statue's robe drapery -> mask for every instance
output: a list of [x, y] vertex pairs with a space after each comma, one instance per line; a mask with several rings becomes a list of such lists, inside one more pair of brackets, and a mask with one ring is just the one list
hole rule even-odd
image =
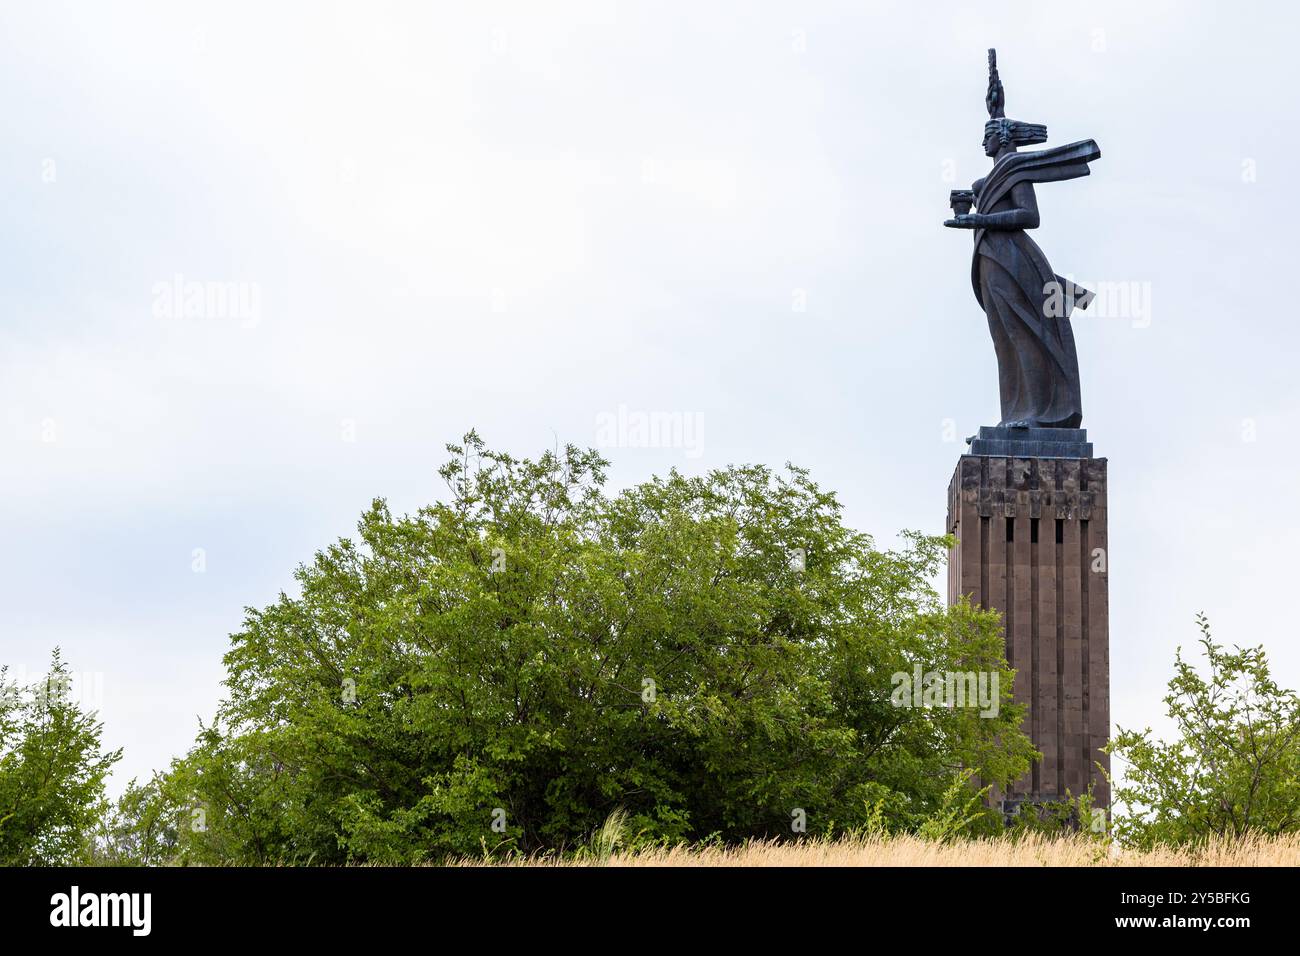
[[[1023, 421], [1041, 427], [1079, 427], [1082, 417], [1077, 356], [1069, 317], [1074, 305], [1085, 309], [1093, 294], [1056, 275], [1043, 252], [1023, 230], [976, 229], [971, 273], [975, 294], [988, 319], [998, 361], [1002, 422]], [[1045, 150], [1006, 154], [997, 161], [987, 177], [974, 183], [977, 209], [981, 215], [1016, 208], [1010, 194], [1017, 184], [1055, 182], [1089, 175], [1088, 163], [1101, 156], [1095, 141], [1089, 140]]]

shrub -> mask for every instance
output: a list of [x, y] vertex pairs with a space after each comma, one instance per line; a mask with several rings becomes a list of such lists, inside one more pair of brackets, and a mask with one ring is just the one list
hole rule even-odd
[[[611, 496], [603, 490], [606, 460], [571, 446], [528, 461], [490, 450], [471, 432], [440, 471], [449, 488], [447, 500], [398, 518], [378, 499], [360, 521], [357, 541], [339, 540], [297, 571], [300, 593], [249, 613], [226, 658], [228, 699], [189, 755], [175, 763], [158, 795], [176, 814], [203, 808], [204, 829], [180, 825], [176, 858], [204, 862], [410, 862], [507, 850], [534, 852], [587, 846], [618, 807], [620, 838], [640, 844], [716, 837], [727, 842], [789, 834], [801, 814], [810, 832], [841, 833], [863, 825], [883, 800], [891, 826], [907, 828], [952, 801], [953, 776], [968, 770], [986, 784], [1019, 778], [1033, 754], [1013, 702], [997, 616], [962, 605], [945, 609], [927, 582], [940, 568], [949, 540], [910, 533], [899, 551], [877, 551], [869, 537], [843, 526], [839, 503], [798, 468], [730, 467], [693, 478], [673, 472]], [[997, 672], [1001, 699], [996, 717], [980, 717], [976, 708], [905, 708], [891, 704], [891, 674], [925, 669]]]

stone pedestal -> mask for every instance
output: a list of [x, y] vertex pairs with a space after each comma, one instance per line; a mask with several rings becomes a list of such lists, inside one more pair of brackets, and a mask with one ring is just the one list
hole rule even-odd
[[1095, 806], [1109, 808], [1109, 787], [1096, 764], [1109, 769], [1109, 757], [1099, 751], [1109, 737], [1107, 460], [1095, 459], [1083, 429], [1022, 429], [982, 428], [958, 463], [950, 485], [947, 530], [958, 538], [949, 560], [948, 601], [953, 604], [962, 596], [1003, 616], [1007, 660], [1016, 671], [1014, 696], [1027, 706], [1024, 728], [1044, 758], [1005, 794], [996, 795], [1008, 810], [1023, 801], [1049, 801], [1082, 794], [1092, 782]]

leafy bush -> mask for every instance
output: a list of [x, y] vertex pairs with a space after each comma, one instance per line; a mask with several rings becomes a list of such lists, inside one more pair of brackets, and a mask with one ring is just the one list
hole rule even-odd
[[[531, 462], [490, 450], [471, 432], [442, 469], [449, 500], [398, 518], [378, 499], [360, 521], [358, 541], [340, 540], [297, 571], [301, 594], [249, 612], [226, 657], [229, 698], [188, 756], [176, 762], [147, 804], [177, 815], [175, 860], [205, 862], [414, 862], [458, 854], [595, 847], [607, 854], [614, 838], [639, 845], [714, 837], [728, 842], [790, 834], [801, 812], [811, 833], [845, 833], [879, 813], [904, 830], [953, 802], [952, 780], [963, 771], [1003, 784], [1024, 774], [1034, 751], [1019, 727], [997, 616], [963, 605], [946, 609], [926, 582], [939, 570], [949, 540], [912, 534], [899, 551], [883, 551], [841, 522], [840, 505], [798, 468], [732, 467], [694, 478], [672, 473], [610, 496], [602, 490], [607, 461], [571, 446]], [[1002, 692], [997, 716], [982, 718], [975, 708], [903, 708], [890, 704], [891, 674], [925, 669], [997, 672]], [[617, 827], [598, 832], [618, 807]]]
[[1128, 811], [1117, 818], [1117, 833], [1125, 842], [1148, 849], [1158, 844], [1176, 845], [1198, 843], [1213, 837], [1278, 834], [1300, 830], [1300, 702], [1293, 691], [1283, 689], [1272, 679], [1262, 646], [1228, 651], [1213, 641], [1207, 619], [1197, 615], [1209, 673], [1204, 677], [1178, 653], [1166, 703], [1177, 728], [1177, 738], [1169, 742], [1153, 739], [1150, 727], [1141, 732], [1120, 729], [1109, 751], [1127, 764], [1124, 786], [1115, 789], [1116, 801]]
[[85, 861], [95, 828], [106, 807], [104, 779], [122, 751], [103, 753], [101, 745], [102, 724], [70, 697], [71, 674], [56, 648], [47, 677], [27, 688], [9, 682], [7, 668], [0, 667], [0, 866], [48, 866], [73, 864]]

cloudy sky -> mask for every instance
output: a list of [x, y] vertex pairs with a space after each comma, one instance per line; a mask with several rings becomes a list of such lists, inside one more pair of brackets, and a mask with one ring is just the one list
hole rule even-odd
[[663, 448], [605, 447], [616, 487], [676, 466], [692, 473], [735, 462], [800, 463], [841, 496], [850, 522], [889, 544], [901, 528], [942, 531], [948, 482], [966, 435], [998, 419], [995, 355], [969, 283], [970, 234], [943, 229], [948, 191], [983, 175], [985, 48], [997, 46], [1011, 117], [1047, 124], [1053, 145], [1095, 137], [1104, 153], [1089, 179], [1040, 187], [1041, 243], [1057, 272], [1116, 293], [1108, 308], [1076, 314], [1086, 428], [1110, 468], [1113, 718], [1122, 725], [1157, 725], [1175, 646], [1195, 642], [1194, 613], [1205, 610], [1223, 641], [1266, 644], [1283, 683], [1300, 687], [1300, 654], [1287, 610], [1300, 516], [1291, 499], [1300, 472], [1298, 327], [1285, 286], [1296, 266], [1297, 16], [1284, 7], [1184, 3], [984, 4], [836, 3], [396, 4], [9, 4], [0, 21], [0, 255], [0, 590], [0, 661], [35, 674], [56, 644], [95, 683], [109, 744], [126, 748], [113, 788], [182, 754], [220, 699], [221, 657], [244, 612], [292, 588], [292, 568], [353, 525], [375, 495], [406, 511], [439, 496], [443, 445], [475, 426], [492, 445], [528, 456], [559, 443], [607, 443], [609, 417], [672, 414], [691, 429]]

